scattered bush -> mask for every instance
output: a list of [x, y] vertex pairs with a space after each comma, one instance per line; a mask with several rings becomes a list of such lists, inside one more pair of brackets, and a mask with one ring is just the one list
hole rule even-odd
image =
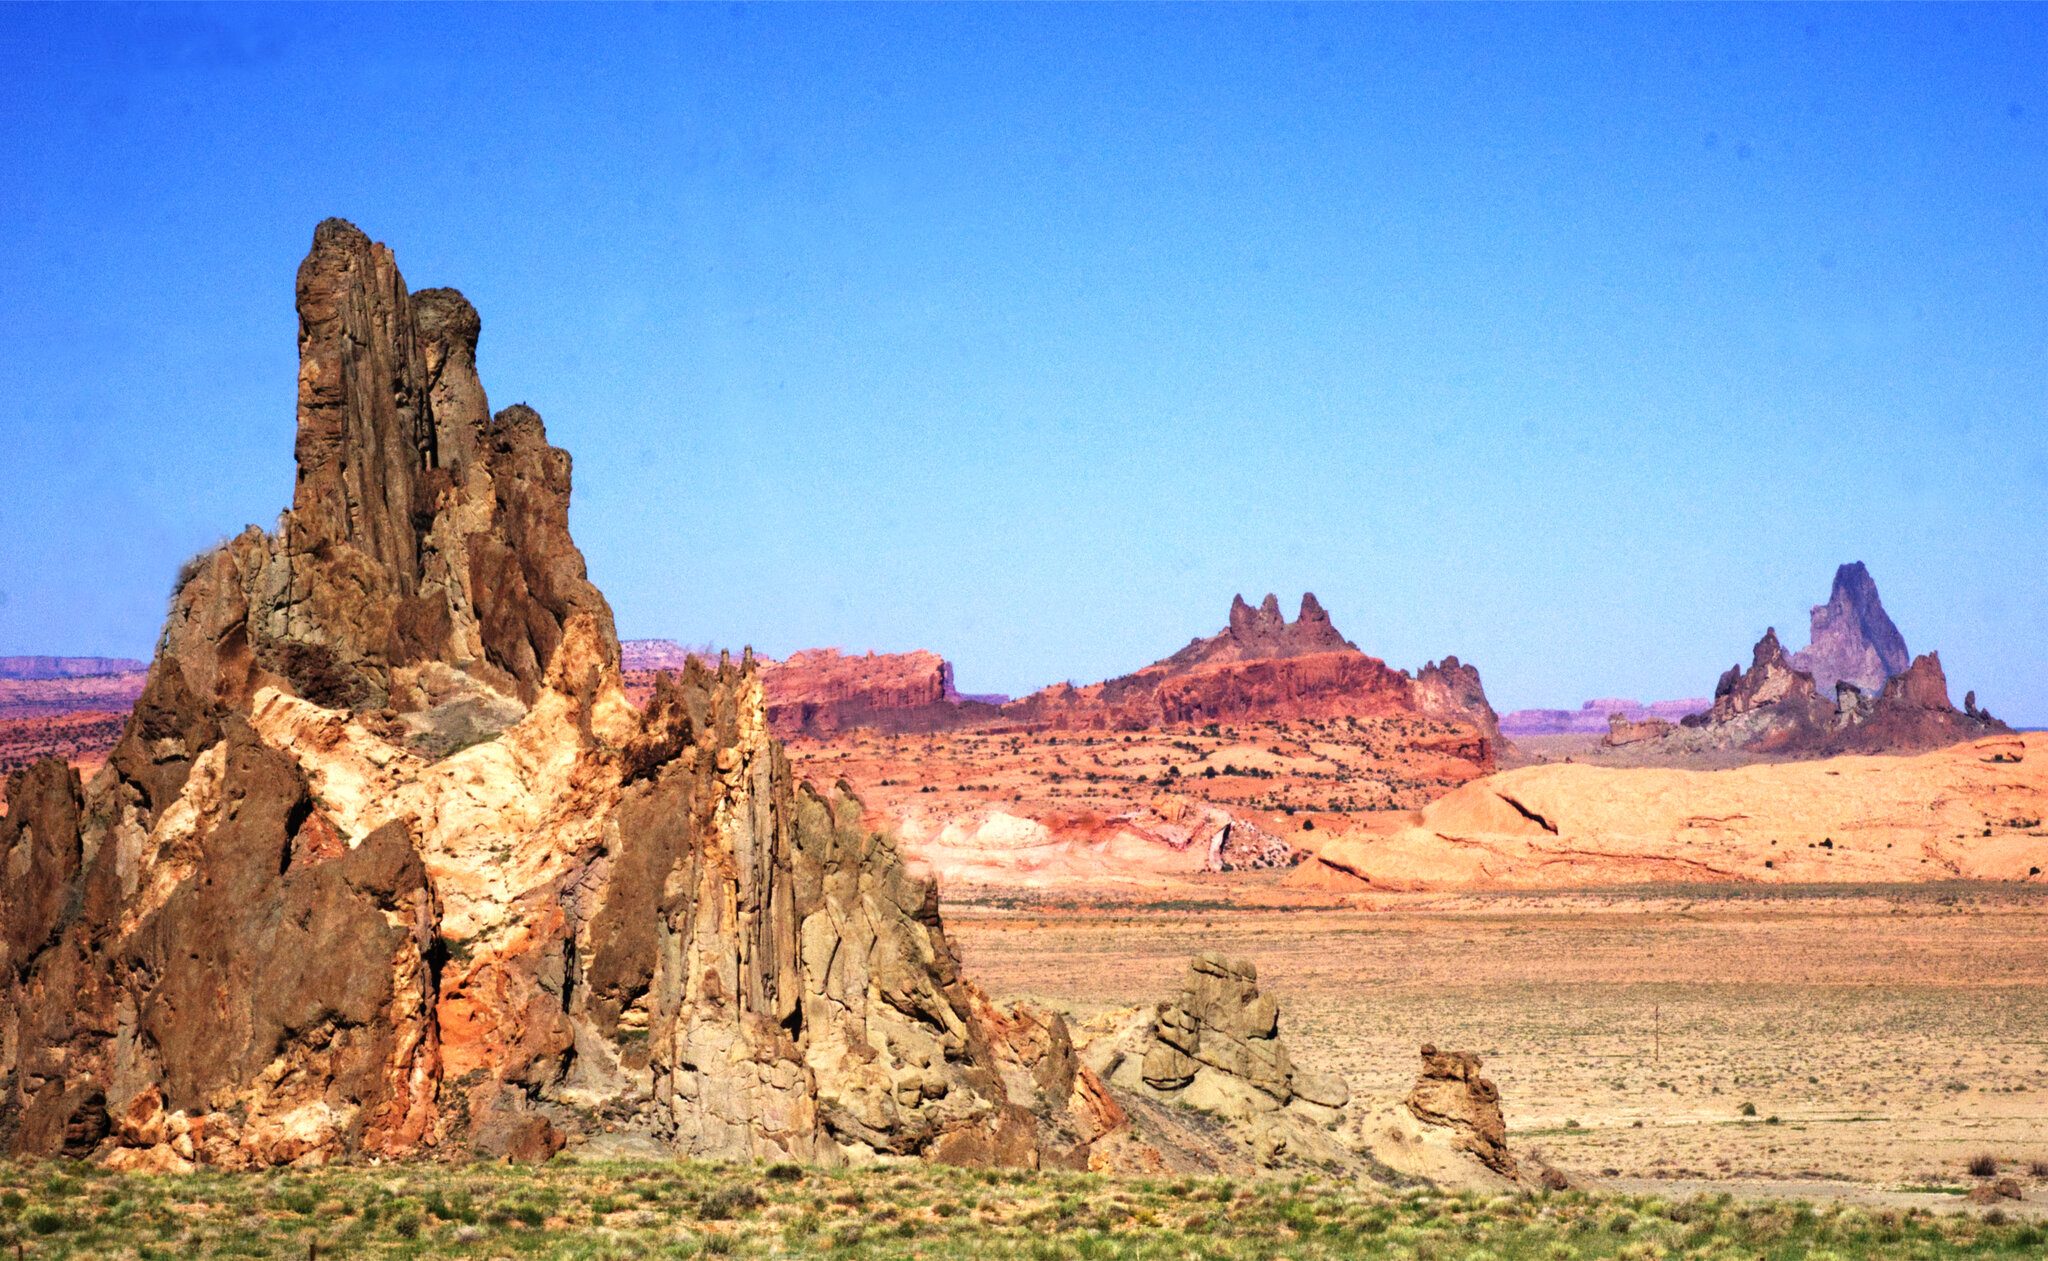
[[698, 1206], [697, 1214], [700, 1220], [710, 1221], [729, 1220], [758, 1208], [765, 1202], [759, 1193], [750, 1186], [721, 1187], [705, 1196]]

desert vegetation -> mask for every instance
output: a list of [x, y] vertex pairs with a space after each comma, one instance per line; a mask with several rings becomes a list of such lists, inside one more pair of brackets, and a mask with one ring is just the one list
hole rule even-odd
[[1044, 1259], [1065, 1258], [1543, 1258], [1810, 1258], [2034, 1257], [2048, 1242], [2048, 1228], [2004, 1213], [1949, 1213], [1697, 1197], [1591, 1195], [1572, 1191], [1525, 1197], [1450, 1196], [1421, 1188], [1362, 1184], [1314, 1176], [1259, 1182], [1193, 1177], [1135, 1178], [911, 1165], [828, 1170], [800, 1166], [559, 1160], [543, 1166], [412, 1164], [244, 1174], [130, 1175], [70, 1162], [0, 1165], [0, 1236], [8, 1256], [41, 1258], [412, 1257], [634, 1258], [763, 1257]]

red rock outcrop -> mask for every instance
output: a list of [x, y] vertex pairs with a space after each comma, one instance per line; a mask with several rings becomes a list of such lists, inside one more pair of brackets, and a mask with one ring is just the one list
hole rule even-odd
[[[988, 698], [963, 696], [954, 687], [951, 663], [931, 652], [846, 654], [835, 648], [802, 650], [781, 661], [754, 657], [768, 700], [770, 724], [782, 739], [804, 736], [826, 738], [843, 731], [866, 729], [893, 733], [942, 731], [997, 718], [998, 708]], [[721, 655], [718, 650], [685, 648], [668, 640], [637, 640], [626, 643], [624, 654], [627, 692], [638, 703], [645, 703], [659, 669], [678, 670], [692, 655], [713, 662]]]
[[[806, 650], [761, 667], [773, 725], [780, 736], [826, 737], [857, 728], [896, 734], [992, 726], [1049, 729], [1139, 730], [1171, 724], [1416, 715], [1446, 723], [1445, 745], [1459, 756], [1491, 767], [1502, 742], [1499, 727], [1475, 668], [1451, 656], [1410, 676], [1360, 651], [1340, 635], [1313, 593], [1306, 593], [1296, 620], [1288, 623], [1271, 593], [1256, 609], [1235, 596], [1224, 628], [1135, 673], [1084, 687], [1059, 684], [1017, 700], [961, 695], [954, 687], [951, 663], [931, 652], [848, 655], [833, 649]], [[634, 641], [634, 662], [688, 655], [669, 641]], [[651, 672], [629, 673], [629, 687], [640, 700], [651, 685]]]
[[1312, 592], [1304, 594], [1295, 623], [1288, 623], [1279, 609], [1277, 597], [1270, 592], [1255, 611], [1240, 595], [1234, 596], [1225, 629], [1214, 636], [1192, 640], [1187, 646], [1158, 663], [1170, 673], [1212, 663], [1268, 660], [1331, 652], [1356, 651], [1355, 645], [1341, 636]]
[[[1930, 652], [1906, 664], [1904, 641], [1884, 612], [1866, 569], [1858, 562], [1838, 569], [1830, 602], [1813, 610], [1814, 644], [1798, 654], [1787, 654], [1772, 628], [1755, 645], [1749, 667], [1731, 666], [1719, 679], [1710, 708], [1685, 717], [1676, 729], [1633, 723], [1618, 724], [1603, 744], [1607, 749], [1627, 749], [1627, 759], [1669, 763], [1706, 758], [1815, 757], [1849, 753], [1913, 753], [2010, 731], [1967, 696], [1962, 710], [1952, 707], [1938, 656]], [[1832, 681], [1823, 684], [1808, 666], [1821, 667]], [[1877, 678], [1881, 686], [1860, 686], [1856, 678]]]
[[846, 655], [833, 648], [799, 651], [763, 672], [771, 722], [780, 734], [821, 736], [859, 727], [894, 732], [940, 730], [994, 717], [996, 707], [962, 697], [955, 688], [951, 663], [936, 654], [921, 650], [905, 653]]
[[571, 464], [524, 405], [490, 413], [475, 373], [476, 313], [451, 289], [408, 293], [389, 251], [340, 220], [326, 221], [298, 275], [301, 363], [295, 504], [272, 534], [252, 528], [186, 568], [146, 686], [107, 765], [88, 783], [54, 760], [15, 775], [0, 838], [0, 1151], [91, 1156], [132, 1167], [255, 1166], [442, 1151], [537, 1159], [569, 1143], [653, 1142], [677, 1153], [845, 1160], [883, 1154], [1080, 1165], [1103, 1126], [1056, 1015], [992, 1017], [959, 973], [928, 882], [910, 876], [887, 839], [860, 827], [858, 802], [799, 783], [770, 728], [759, 675], [750, 660], [661, 676], [643, 713], [625, 699], [610, 611], [566, 529]]
[[1312, 592], [1304, 595], [1297, 622], [1287, 623], [1270, 593], [1256, 611], [1236, 596], [1225, 629], [1133, 674], [1082, 687], [1062, 683], [1003, 706], [1003, 720], [1041, 728], [1119, 730], [1216, 721], [1319, 719], [1413, 715], [1443, 722], [1447, 747], [1477, 764], [1491, 768], [1499, 754], [1500, 730], [1475, 668], [1449, 656], [1412, 676], [1360, 651], [1340, 636]]

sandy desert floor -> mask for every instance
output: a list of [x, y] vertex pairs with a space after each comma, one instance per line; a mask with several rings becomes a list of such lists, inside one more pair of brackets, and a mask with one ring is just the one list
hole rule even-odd
[[1770, 1189], [1777, 1183], [1843, 1184], [1851, 1195], [1970, 1185], [1966, 1163], [1983, 1153], [2039, 1191], [2048, 1167], [2048, 893], [2009, 886], [1933, 885], [1758, 891], [1712, 888], [1569, 894], [1388, 899], [1373, 909], [1025, 911], [949, 906], [948, 925], [969, 973], [998, 995], [1030, 995], [1076, 1016], [1169, 998], [1190, 954], [1210, 948], [1255, 959], [1298, 1060], [1344, 1073], [1356, 1092], [1386, 1096], [1406, 1092], [1423, 1042], [1479, 1051], [1502, 1092], [1513, 1141], [1591, 1179], [1626, 1186], [1639, 1179]]

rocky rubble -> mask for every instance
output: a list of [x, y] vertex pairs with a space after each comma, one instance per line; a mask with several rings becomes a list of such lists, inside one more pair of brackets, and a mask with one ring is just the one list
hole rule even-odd
[[0, 1149], [15, 1155], [72, 1155], [143, 1168], [242, 1167], [442, 1153], [541, 1158], [563, 1147], [842, 1161], [890, 1155], [1015, 1164], [1086, 1165], [1094, 1142], [1119, 1123], [1055, 1015], [995, 1007], [960, 975], [929, 882], [911, 877], [887, 840], [860, 826], [858, 802], [799, 783], [771, 730], [757, 670], [743, 658], [660, 676], [643, 713], [625, 699], [611, 614], [567, 531], [570, 463], [523, 404], [491, 413], [475, 372], [478, 316], [454, 290], [408, 291], [389, 251], [338, 219], [321, 223], [297, 281], [301, 361], [294, 503], [272, 532], [252, 528], [185, 567], [147, 684], [106, 766], [86, 784], [59, 761], [40, 762], [12, 779], [0, 840]]

